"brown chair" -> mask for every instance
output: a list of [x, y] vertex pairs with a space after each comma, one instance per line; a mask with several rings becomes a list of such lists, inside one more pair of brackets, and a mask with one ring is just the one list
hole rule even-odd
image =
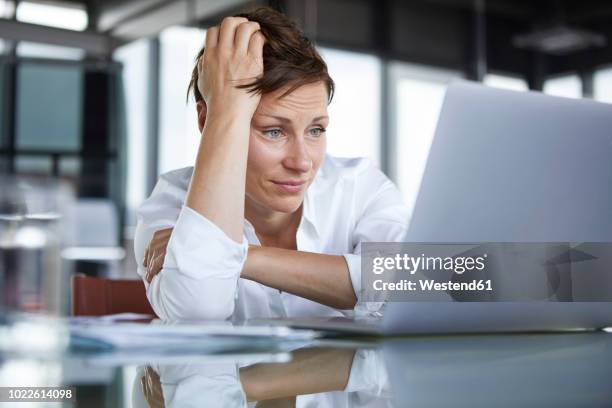
[[89, 277], [83, 274], [78, 274], [72, 277], [72, 305], [71, 310], [73, 316], [97, 316], [121, 313], [140, 313], [155, 316], [154, 312], [150, 305], [146, 295], [144, 284], [141, 280], [126, 280], [108, 279]]

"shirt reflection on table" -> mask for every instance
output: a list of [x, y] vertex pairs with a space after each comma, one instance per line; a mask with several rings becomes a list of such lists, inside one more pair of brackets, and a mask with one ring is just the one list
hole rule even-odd
[[293, 351], [289, 363], [261, 363], [245, 366], [238, 363], [222, 363], [147, 366], [140, 370], [137, 387], [145, 400], [139, 404], [134, 400], [134, 406], [165, 407], [258, 407], [392, 407], [390, 388], [382, 356], [379, 351], [366, 349], [358, 350], [343, 348], [306, 348]]

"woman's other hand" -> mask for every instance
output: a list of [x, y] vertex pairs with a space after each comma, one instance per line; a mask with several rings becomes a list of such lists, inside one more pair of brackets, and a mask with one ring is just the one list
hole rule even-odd
[[162, 269], [166, 253], [167, 246], [174, 228], [160, 230], [155, 232], [149, 244], [145, 250], [143, 266], [145, 267], [147, 272], [145, 276], [145, 280], [150, 283], [155, 275], [157, 275]]
[[147, 402], [151, 408], [161, 408], [165, 406], [165, 403], [160, 378], [157, 372], [153, 370], [150, 366], [146, 366], [144, 369], [143, 375], [140, 380], [143, 394]]
[[226, 17], [219, 26], [213, 27], [207, 30], [205, 50], [198, 63], [199, 76], [197, 86], [206, 104], [209, 113], [219, 111], [226, 112], [232, 108], [253, 115], [260, 101], [260, 95], [238, 87], [249, 84], [259, 77], [263, 75], [263, 46], [265, 42], [265, 38], [261, 32], [259, 24], [242, 17]]

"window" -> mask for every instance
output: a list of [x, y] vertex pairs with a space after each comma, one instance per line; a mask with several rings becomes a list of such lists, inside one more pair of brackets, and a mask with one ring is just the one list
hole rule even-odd
[[26, 1], [20, 1], [17, 7], [16, 16], [18, 21], [67, 29], [81, 31], [86, 30], [88, 23], [88, 17], [84, 6], [73, 3], [49, 2], [41, 3]]
[[84, 50], [76, 48], [52, 45], [32, 42], [21, 41], [17, 43], [16, 52], [18, 56], [23, 57], [45, 58], [54, 59], [77, 60], [81, 60], [85, 54]]
[[[6, 73], [6, 68], [4, 62], [0, 61], [0, 149], [5, 148], [8, 142], [7, 133], [6, 119], [8, 112], [5, 111], [5, 88], [4, 88], [6, 81], [5, 77]], [[8, 164], [7, 156], [3, 155], [0, 155], [0, 174], [8, 170], [7, 166]]]
[[47, 64], [39, 64], [21, 63], [18, 68], [17, 93], [18, 91], [16, 144], [19, 149], [54, 150], [69, 150], [76, 151], [80, 149], [81, 145], [82, 87], [83, 75], [81, 67], [62, 66]]
[[17, 173], [21, 175], [47, 175], [51, 173], [52, 163], [51, 159], [48, 157], [22, 156], [17, 156], [15, 163]]
[[577, 75], [570, 75], [569, 76], [565, 76], [547, 80], [544, 85], [543, 92], [550, 95], [572, 98], [582, 98], [582, 85], [580, 79]]
[[492, 74], [487, 74], [484, 79], [484, 84], [488, 86], [503, 89], [519, 91], [527, 91], [528, 87], [527, 82], [521, 78], [502, 75]]
[[328, 66], [328, 70], [336, 86], [334, 98], [328, 108], [330, 122], [327, 133], [327, 150], [330, 155], [345, 157], [369, 157], [376, 165], [380, 165], [380, 121], [381, 109], [380, 105], [381, 83], [381, 62], [377, 57], [365, 54], [324, 48], [318, 48]]
[[[3, 123], [5, 119], [6, 112], [4, 111], [5, 93], [4, 87], [5, 83], [5, 67], [4, 63], [0, 61], [0, 148], [5, 147], [7, 142], [5, 134], [5, 124]], [[0, 156], [0, 173], [4, 171], [2, 161], [4, 156]]]
[[460, 73], [401, 63], [393, 63], [390, 68], [390, 81], [392, 92], [392, 103], [395, 147], [395, 180], [410, 211], [413, 209], [425, 168], [430, 148], [432, 143], [446, 88], [449, 82], [460, 77]]
[[135, 211], [149, 193], [147, 189], [148, 147], [149, 140], [148, 135], [148, 126], [149, 120], [147, 116], [150, 101], [148, 91], [150, 80], [149, 64], [150, 56], [150, 50], [149, 41], [145, 39], [133, 42], [123, 46], [116, 50], [113, 56], [114, 60], [121, 62], [123, 67], [122, 73], [120, 97], [124, 105], [126, 142], [127, 147], [126, 172], [127, 176], [126, 185], [126, 200], [127, 214], [126, 225], [134, 225], [136, 221]]
[[607, 68], [596, 72], [594, 78], [594, 83], [595, 99], [599, 101], [605, 102], [612, 103], [612, 68]]
[[59, 163], [59, 172], [60, 176], [64, 177], [70, 177], [74, 179], [77, 179], [80, 173], [81, 169], [81, 162], [80, 158], [74, 157], [64, 157]]
[[0, 0], [0, 18], [11, 18], [13, 14], [14, 10], [14, 8], [13, 1], [4, 0]]
[[194, 164], [196, 155], [200, 140], [200, 135], [197, 123], [197, 116], [195, 104], [190, 93], [187, 103], [187, 88], [198, 52], [205, 43], [205, 31], [197, 28], [177, 27], [172, 27], [163, 31], [160, 35], [160, 98], [159, 115], [160, 123], [159, 146], [159, 172], [161, 173]]
[[[13, 3], [5, 0], [0, 0], [0, 18], [11, 18], [13, 13]], [[0, 37], [0, 55], [5, 54], [7, 51], [7, 46], [6, 42], [2, 39]]]

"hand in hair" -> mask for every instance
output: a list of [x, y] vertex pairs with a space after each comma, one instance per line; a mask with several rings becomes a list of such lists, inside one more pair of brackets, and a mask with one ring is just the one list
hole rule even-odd
[[243, 17], [226, 17], [220, 26], [210, 28], [207, 32], [205, 50], [198, 62], [198, 80], [197, 87], [207, 105], [208, 112], [219, 110], [235, 109], [246, 110], [252, 115], [257, 108], [260, 98], [260, 93], [251, 92], [239, 87], [255, 80], [263, 75], [263, 46], [265, 42], [265, 38], [261, 32], [259, 23], [250, 21]]

